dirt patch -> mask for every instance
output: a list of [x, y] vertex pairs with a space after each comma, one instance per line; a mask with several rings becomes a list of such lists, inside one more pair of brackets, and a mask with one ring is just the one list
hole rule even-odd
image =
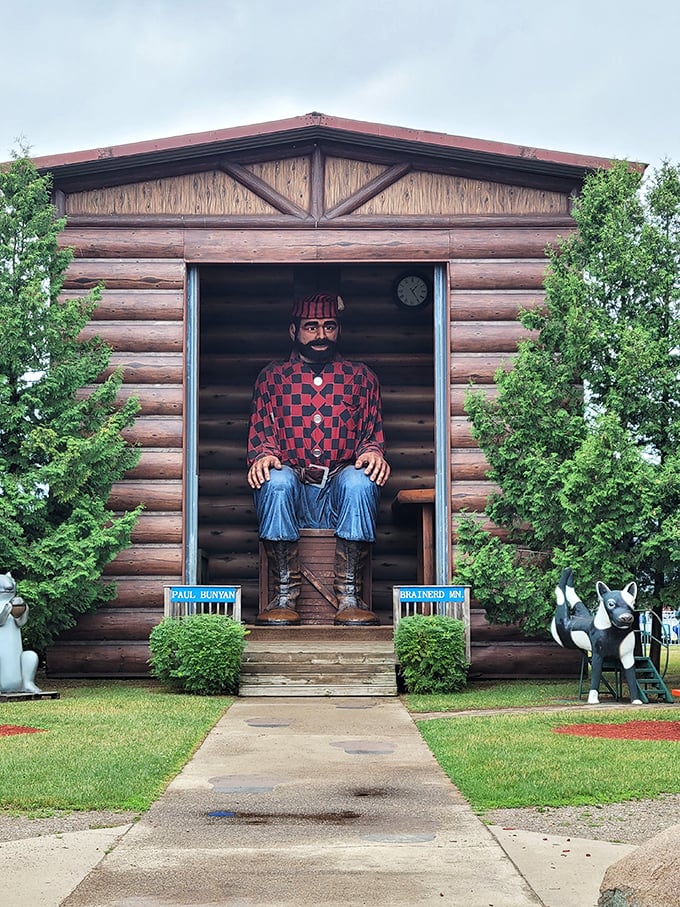
[[42, 732], [44, 729], [21, 726], [7, 725], [0, 725], [0, 736], [8, 736], [21, 734]]
[[680, 795], [661, 795], [655, 799], [628, 801], [623, 803], [586, 805], [566, 807], [529, 807], [510, 809], [488, 810], [483, 817], [485, 822], [505, 828], [519, 829], [543, 834], [631, 844], [639, 844], [660, 833], [669, 827], [677, 824], [680, 813]]
[[57, 812], [52, 816], [41, 818], [29, 818], [25, 816], [14, 816], [0, 809], [0, 842], [11, 841], [52, 834], [57, 834], [103, 828], [123, 826], [137, 821], [140, 813], [128, 811], [124, 812], [103, 811]]
[[557, 733], [603, 738], [638, 740], [680, 741], [680, 721], [640, 720], [632, 720], [627, 722], [607, 724], [601, 723], [568, 725], [552, 728]]

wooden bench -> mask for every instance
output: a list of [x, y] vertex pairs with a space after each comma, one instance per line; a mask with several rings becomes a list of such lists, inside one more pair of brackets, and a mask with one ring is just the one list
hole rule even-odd
[[431, 488], [402, 490], [398, 492], [392, 503], [393, 513], [397, 519], [404, 513], [415, 510], [417, 514], [418, 523], [417, 572], [418, 583], [428, 585], [436, 584], [434, 546], [435, 489]]

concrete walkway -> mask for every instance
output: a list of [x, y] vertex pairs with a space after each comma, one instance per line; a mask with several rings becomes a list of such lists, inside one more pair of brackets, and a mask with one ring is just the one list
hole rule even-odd
[[[301, 905], [384, 905], [388, 907], [447, 904], [457, 907], [589, 907], [596, 904], [599, 884], [607, 866], [634, 848], [571, 839], [566, 860], [559, 839], [487, 827], [477, 818], [438, 765], [397, 698], [266, 698], [237, 699], [163, 796], [137, 824], [60, 836], [58, 843], [31, 839], [0, 845], [4, 882], [3, 907], [211, 907], [291, 907]], [[34, 842], [53, 846], [45, 862], [29, 871]], [[580, 846], [589, 850], [588, 871], [578, 859]]]

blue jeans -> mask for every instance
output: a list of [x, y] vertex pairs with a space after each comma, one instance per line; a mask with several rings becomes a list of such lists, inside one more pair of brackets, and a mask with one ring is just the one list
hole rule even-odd
[[271, 469], [270, 480], [253, 493], [259, 524], [260, 538], [276, 541], [297, 540], [301, 528], [320, 528], [333, 529], [336, 535], [347, 540], [373, 542], [375, 538], [376, 515], [380, 493], [379, 487], [362, 470], [349, 465], [331, 478], [324, 487], [303, 484], [293, 469], [284, 465], [281, 470]]

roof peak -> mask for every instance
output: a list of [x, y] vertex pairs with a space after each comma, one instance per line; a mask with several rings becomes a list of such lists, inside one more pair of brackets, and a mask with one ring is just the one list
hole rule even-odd
[[[543, 166], [583, 170], [607, 167], [612, 163], [609, 159], [453, 135], [446, 133], [376, 123], [328, 115], [318, 111], [312, 111], [301, 116], [118, 145], [34, 158], [34, 162], [40, 170], [52, 170], [82, 165], [109, 169], [125, 159], [187, 157], [187, 152], [194, 151], [197, 156], [244, 147], [266, 145], [270, 139], [272, 146], [301, 140], [318, 132], [326, 137], [374, 147], [412, 148], [414, 152], [449, 157], [495, 158], [531, 169]], [[644, 165], [635, 164], [636, 169], [644, 169]]]

